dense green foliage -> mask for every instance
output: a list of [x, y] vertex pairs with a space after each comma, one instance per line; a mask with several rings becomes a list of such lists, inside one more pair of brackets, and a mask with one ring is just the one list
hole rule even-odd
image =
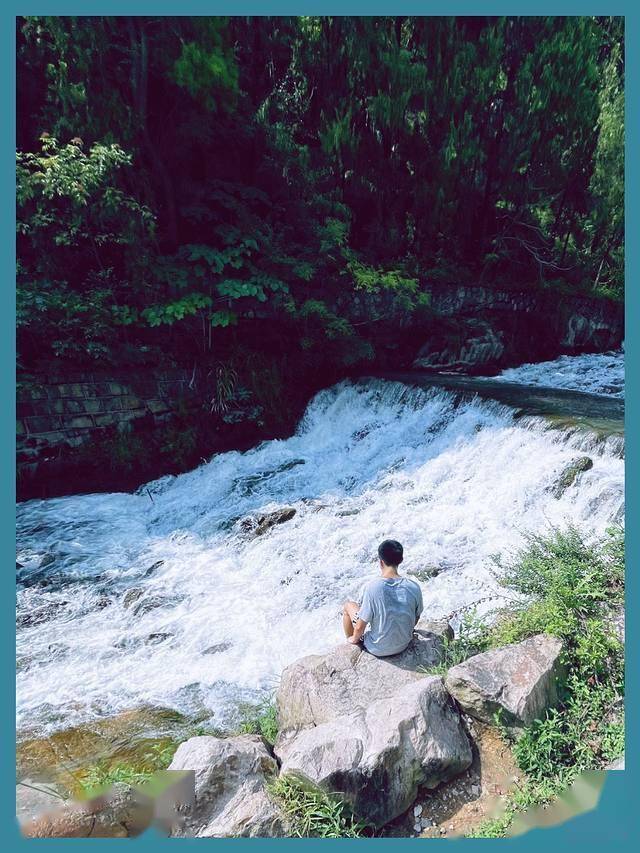
[[55, 357], [68, 361], [92, 358], [101, 364], [169, 361], [205, 365], [213, 401], [221, 394], [216, 372], [221, 365], [245, 385], [257, 359], [276, 384], [365, 362], [388, 333], [390, 314], [429, 310], [421, 282], [473, 280], [546, 286], [562, 281], [567, 288], [621, 294], [623, 262], [623, 23], [619, 18], [201, 17], [25, 17], [18, 20], [18, 348], [23, 369]]
[[[514, 756], [526, 779], [525, 784], [509, 795], [504, 815], [481, 826], [474, 834], [478, 837], [504, 836], [518, 811], [548, 803], [566, 789], [581, 771], [600, 768], [624, 753], [624, 650], [612, 625], [612, 618], [624, 605], [624, 535], [621, 529], [612, 529], [602, 543], [587, 545], [576, 530], [571, 528], [544, 536], [531, 536], [526, 549], [503, 567], [501, 585], [517, 597], [500, 616], [493, 627], [476, 633], [476, 647], [488, 648], [516, 642], [539, 633], [548, 633], [561, 637], [565, 644], [563, 659], [567, 674], [559, 705], [525, 730], [513, 745]], [[469, 639], [462, 639], [463, 650]]]

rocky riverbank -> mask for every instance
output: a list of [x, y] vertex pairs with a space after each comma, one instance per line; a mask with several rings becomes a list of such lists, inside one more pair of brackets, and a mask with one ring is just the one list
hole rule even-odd
[[[446, 623], [419, 623], [411, 645], [400, 655], [382, 660], [344, 643], [325, 655], [304, 658], [285, 669], [277, 696], [279, 731], [274, 748], [257, 734], [223, 738], [200, 735], [181, 743], [168, 770], [186, 772], [196, 785], [194, 799], [183, 807], [173, 834], [185, 837], [281, 837], [292, 832], [271, 790], [274, 777], [295, 776], [348, 804], [355, 821], [376, 831], [410, 811], [420, 790], [439, 788], [468, 771], [479, 751], [472, 720], [492, 723], [501, 713], [516, 730], [556, 702], [562, 642], [544, 635], [474, 657], [448, 671], [446, 678], [430, 673], [442, 663], [445, 645], [452, 633]], [[25, 824], [24, 832], [34, 837], [85, 834], [91, 809], [97, 809], [99, 834], [133, 834], [144, 824], [132, 796], [119, 789], [117, 797], [81, 807], [67, 806], [63, 816], [36, 819]]]

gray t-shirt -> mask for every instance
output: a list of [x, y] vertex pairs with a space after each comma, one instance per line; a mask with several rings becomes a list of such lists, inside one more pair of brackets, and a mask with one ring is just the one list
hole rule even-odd
[[399, 578], [379, 578], [366, 584], [359, 609], [359, 617], [370, 624], [363, 637], [363, 642], [366, 650], [377, 656], [387, 656], [402, 652], [411, 640], [415, 625], [423, 609], [422, 593], [419, 585], [408, 577]]

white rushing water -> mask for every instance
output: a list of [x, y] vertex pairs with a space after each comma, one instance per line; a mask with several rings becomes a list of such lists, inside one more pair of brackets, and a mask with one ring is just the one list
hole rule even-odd
[[518, 367], [504, 370], [496, 379], [519, 384], [574, 390], [620, 398], [624, 398], [624, 352], [619, 351], [602, 354], [588, 354], [577, 356], [561, 356], [553, 361], [525, 364]]
[[[314, 397], [294, 437], [266, 442], [249, 451], [220, 454], [190, 473], [158, 480], [136, 494], [98, 494], [27, 502], [18, 506], [18, 559], [24, 566], [18, 574], [18, 725], [24, 730], [49, 731], [139, 705], [171, 706], [186, 712], [203, 710], [221, 724], [241, 699], [254, 699], [274, 686], [284, 666], [303, 655], [323, 652], [341, 640], [340, 605], [377, 572], [376, 545], [387, 536], [404, 543], [406, 572], [438, 567], [440, 573], [422, 585], [427, 615], [438, 617], [493, 594], [492, 554], [520, 546], [523, 532], [573, 522], [589, 533], [599, 533], [623, 511], [623, 462], [616, 444], [550, 429], [540, 419], [515, 419], [512, 410], [488, 401], [459, 402], [446, 390], [422, 390], [395, 382], [371, 381], [341, 384]], [[236, 520], [250, 512], [294, 505], [296, 516], [255, 539], [242, 532]], [[563, 468], [586, 450], [595, 462], [559, 500], [550, 491]]]

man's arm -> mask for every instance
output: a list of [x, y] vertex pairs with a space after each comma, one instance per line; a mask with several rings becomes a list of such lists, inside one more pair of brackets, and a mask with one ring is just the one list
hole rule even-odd
[[416, 604], [416, 614], [414, 626], [417, 624], [423, 611], [423, 607], [424, 607], [423, 603], [422, 592], [418, 584], [418, 596]]
[[364, 633], [368, 623], [362, 619], [359, 618], [354, 627], [354, 631], [352, 635], [348, 638], [348, 642], [355, 644], [360, 642]]

